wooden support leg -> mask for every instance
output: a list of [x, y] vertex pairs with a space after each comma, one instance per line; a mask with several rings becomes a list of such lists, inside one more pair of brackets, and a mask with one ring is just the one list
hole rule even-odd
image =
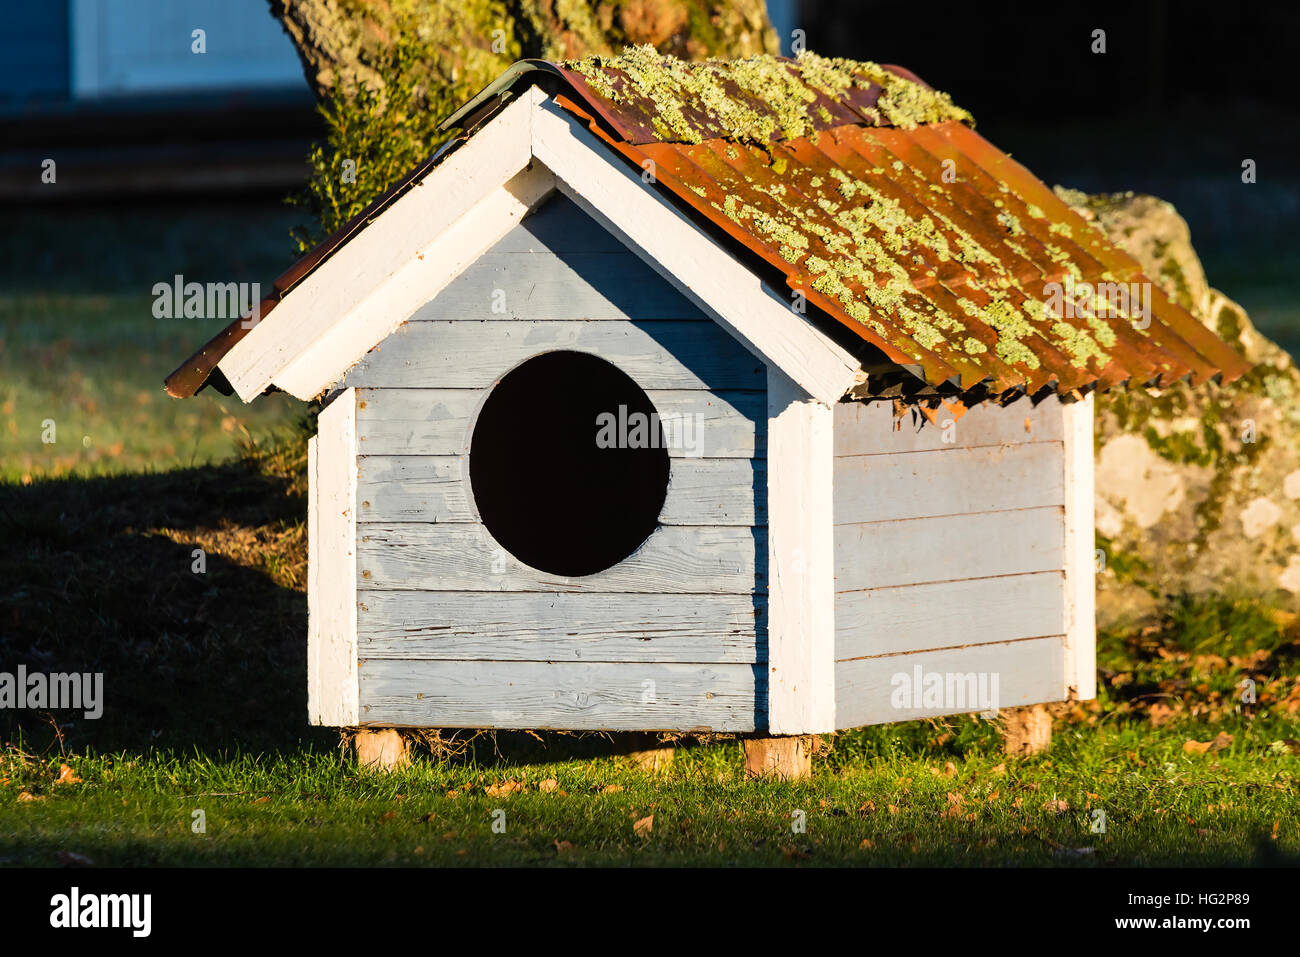
[[795, 735], [791, 736], [745, 738], [743, 742], [745, 755], [745, 772], [747, 777], [774, 777], [786, 780], [798, 780], [811, 778], [811, 757], [820, 742], [817, 735]]
[[388, 771], [407, 766], [410, 762], [410, 754], [409, 743], [397, 729], [357, 729], [354, 738], [354, 747], [358, 763], [364, 769]]
[[633, 735], [634, 744], [636, 749], [629, 752], [628, 758], [639, 768], [651, 772], [661, 772], [670, 769], [676, 749], [671, 745], [662, 745], [655, 734], [648, 733]]
[[1041, 704], [1028, 707], [1005, 709], [1001, 711], [1002, 725], [1005, 752], [1012, 756], [1025, 756], [1046, 751], [1050, 746], [1051, 738], [1052, 718], [1046, 707]]

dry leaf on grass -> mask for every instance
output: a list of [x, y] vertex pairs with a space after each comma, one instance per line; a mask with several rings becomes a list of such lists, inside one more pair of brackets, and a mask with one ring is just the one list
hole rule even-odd
[[1148, 718], [1153, 727], [1159, 727], [1168, 722], [1175, 715], [1175, 709], [1169, 705], [1161, 701], [1157, 701], [1148, 707]]
[[648, 836], [652, 831], [653, 827], [654, 815], [651, 814], [634, 822], [633, 827], [634, 833], [639, 836], [644, 837]]
[[24, 803], [44, 801], [47, 798], [43, 795], [34, 795], [27, 791], [23, 791], [18, 794], [17, 801], [20, 803]]
[[1212, 741], [1199, 742], [1190, 739], [1184, 742], [1183, 749], [1184, 753], [1196, 755], [1204, 755], [1209, 751], [1213, 743]]
[[603, 787], [600, 792], [606, 794], [617, 793], [624, 790], [623, 785], [611, 784]]
[[1048, 800], [1043, 805], [1043, 809], [1051, 811], [1058, 814], [1063, 813], [1069, 809], [1068, 801], [1063, 800]]
[[553, 842], [558, 854], [565, 854], [573, 851], [574, 845], [570, 842], [566, 840], [557, 840]]
[[874, 849], [875, 845], [874, 841], [868, 838], [864, 838], [860, 843], [859, 848], [865, 850]]
[[526, 786], [524, 782], [512, 779], [495, 783], [486, 788], [486, 793], [490, 796], [502, 796], [524, 790]]
[[266, 803], [271, 800], [270, 796], [263, 796], [253, 800], [251, 803], [254, 805], [258, 805]]
[[81, 783], [82, 779], [76, 774], [70, 766], [65, 763], [60, 765], [60, 771], [58, 776], [55, 780], [54, 784], [64, 784]]
[[556, 791], [558, 787], [558, 780], [551, 778], [539, 782], [538, 787], [539, 792], [550, 793]]

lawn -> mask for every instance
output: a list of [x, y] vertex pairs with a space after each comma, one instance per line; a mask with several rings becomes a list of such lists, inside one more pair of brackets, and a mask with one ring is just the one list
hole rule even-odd
[[[627, 759], [627, 738], [506, 734], [420, 751], [412, 768], [386, 775], [362, 771], [341, 755], [336, 733], [306, 726], [304, 406], [278, 396], [249, 408], [211, 393], [180, 403], [162, 393], [161, 378], [222, 323], [152, 318], [149, 289], [178, 271], [200, 281], [269, 281], [287, 262], [288, 240], [266, 241], [294, 218], [278, 210], [185, 210], [180, 230], [175, 211], [142, 210], [121, 219], [19, 222], [0, 280], [0, 660], [44, 671], [104, 672], [106, 712], [96, 721], [10, 710], [0, 714], [0, 865], [444, 864], [937, 865], [1239, 865], [1300, 862], [1300, 630], [1295, 614], [1229, 597], [1172, 604], [1164, 622], [1099, 637], [1100, 696], [1096, 702], [1057, 709], [1053, 750], [1027, 759], [1005, 757], [995, 725], [969, 716], [872, 728], [829, 737], [808, 782], [746, 781], [736, 740], [684, 741], [670, 770], [652, 775]], [[1277, 329], [1300, 327], [1268, 264], [1243, 256], [1237, 281], [1255, 283]], [[57, 442], [41, 442], [45, 419], [55, 420]], [[1244, 679], [1254, 682], [1256, 701], [1241, 701]]]

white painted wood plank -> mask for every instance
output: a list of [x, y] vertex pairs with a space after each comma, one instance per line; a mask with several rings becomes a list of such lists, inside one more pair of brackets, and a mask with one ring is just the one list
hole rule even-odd
[[1064, 579], [1061, 573], [1053, 571], [1029, 574], [837, 593], [835, 658], [839, 660], [1063, 634], [1065, 630]]
[[[360, 521], [383, 523], [412, 522], [473, 523], [480, 520], [471, 502], [471, 490], [467, 478], [468, 458], [459, 456], [364, 456], [359, 459], [358, 497]], [[761, 525], [766, 523], [765, 461], [734, 458], [718, 459], [672, 458], [668, 490], [659, 522], [666, 525]]]
[[[485, 395], [481, 390], [433, 389], [359, 389], [358, 396], [360, 449], [366, 455], [396, 455], [407, 454], [460, 455], [468, 451], [470, 424]], [[715, 393], [693, 390], [647, 390], [647, 394], [661, 415], [666, 433], [674, 421], [689, 429], [679, 449], [668, 434], [670, 456], [695, 454], [691, 457], [748, 457], [765, 455], [764, 393], [728, 391]], [[544, 409], [540, 409], [537, 427], [545, 427]]]
[[838, 400], [855, 383], [860, 363], [791, 308], [784, 295], [765, 288], [758, 277], [695, 226], [665, 198], [628, 169], [580, 123], [553, 103], [543, 102], [534, 117], [532, 131], [533, 153], [556, 174], [561, 189], [750, 349], [775, 364], [813, 396], [828, 403]]
[[485, 322], [460, 320], [421, 321], [423, 309], [370, 352], [347, 374], [347, 385], [359, 387], [416, 388], [487, 388], [525, 360], [551, 351], [576, 351], [597, 355], [619, 367], [643, 389], [729, 389], [760, 390], [765, 388], [766, 367], [711, 320], [627, 321], [582, 320]]
[[396, 524], [363, 524], [359, 528], [358, 562], [362, 587], [369, 589], [574, 592], [622, 592], [702, 594], [743, 594], [766, 591], [766, 544], [764, 530], [723, 526], [660, 526], [635, 553], [613, 567], [592, 575], [574, 578], [549, 574], [525, 566], [499, 546], [482, 525], [400, 523]]
[[949, 449], [896, 455], [860, 455], [835, 457], [835, 523], [840, 524], [983, 512], [1064, 504], [1063, 445], [1058, 442], [1038, 442], [1025, 444]]
[[843, 591], [1063, 569], [1064, 511], [1059, 507], [1042, 508], [885, 522], [834, 526], [836, 591]]
[[1095, 544], [1093, 426], [1093, 393], [1081, 402], [1059, 403], [1065, 436], [1064, 477], [1066, 502], [1065, 563], [1066, 602], [1068, 615], [1066, 681], [1080, 700], [1096, 698]]
[[758, 661], [758, 637], [764, 627], [764, 596], [743, 595], [617, 595], [601, 594], [366, 591], [360, 594], [358, 616], [360, 653], [363, 658], [481, 660], [754, 663]]
[[[713, 324], [700, 309], [610, 235], [609, 241], [617, 251], [567, 254], [563, 257], [547, 252], [521, 253], [498, 253], [495, 246], [470, 265], [432, 301], [412, 315], [412, 320], [457, 318], [472, 321], [659, 319], [702, 320]], [[589, 219], [591, 228], [609, 236], [602, 226]]]
[[832, 468], [833, 414], [831, 407], [815, 400], [781, 370], [770, 367], [768, 381], [768, 429], [771, 454], [768, 467], [769, 565], [772, 571], [769, 608], [768, 730], [774, 734], [818, 733], [834, 730], [834, 553], [832, 537], [833, 472]]
[[945, 428], [951, 417], [941, 413], [938, 425], [933, 425], [918, 411], [907, 410], [901, 420], [895, 420], [892, 401], [868, 402], [841, 402], [835, 406], [835, 456], [927, 451], [1046, 441], [1059, 441], [1063, 438], [1060, 417], [1042, 402], [1037, 408], [1023, 398], [1005, 407], [988, 404], [976, 405]]
[[[996, 708], [1009, 708], [1064, 699], [1066, 690], [1062, 678], [1064, 659], [1064, 637], [1055, 636], [1012, 642], [840, 662], [836, 664], [837, 728], [846, 728], [919, 719], [938, 715], [983, 711], [992, 697], [996, 677]], [[928, 705], [923, 694], [919, 701], [911, 695], [920, 668], [922, 693], [928, 675], [937, 674], [944, 677], [944, 693]], [[982, 674], [987, 695], [980, 700], [979, 678]], [[970, 693], [972, 687], [964, 676], [975, 676], [974, 694]], [[952, 680], [952, 691], [948, 692], [949, 675]]]
[[711, 730], [721, 732], [752, 731], [756, 725], [756, 711], [761, 709], [754, 666], [735, 664], [678, 664], [408, 661], [366, 660], [360, 666], [362, 725], [579, 730]]
[[[379, 215], [356, 241], [345, 243], [283, 299], [266, 320], [258, 323], [223, 359], [219, 366], [244, 402], [261, 393], [292, 364], [300, 365], [287, 392], [307, 398], [326, 388], [338, 375], [506, 232], [541, 195], [532, 195], [537, 187], [551, 188], [545, 173], [526, 178], [524, 196], [502, 195], [502, 187], [529, 165], [533, 100], [525, 96], [484, 125], [466, 145], [448, 155], [417, 187], [412, 188]], [[393, 308], [412, 292], [421, 297], [406, 310]], [[400, 286], [376, 298], [371, 295], [395, 278]], [[358, 308], [370, 298], [370, 309]]]
[[335, 398], [318, 416], [318, 433], [309, 446], [309, 549], [308, 594], [309, 623], [308, 656], [309, 719], [312, 724], [346, 727], [356, 724], [358, 703], [357, 679], [356, 540], [356, 441], [355, 394], [349, 389]]

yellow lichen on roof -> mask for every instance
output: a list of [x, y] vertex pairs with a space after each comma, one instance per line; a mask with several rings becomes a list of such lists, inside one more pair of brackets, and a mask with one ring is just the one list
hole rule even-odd
[[[948, 95], [911, 82], [872, 62], [822, 57], [806, 50], [793, 60], [764, 55], [735, 60], [684, 61], [648, 46], [631, 47], [614, 57], [595, 56], [562, 64], [583, 77], [594, 92], [620, 106], [634, 98], [647, 100], [655, 106], [655, 132], [666, 142], [701, 143], [701, 127], [687, 113], [704, 114], [733, 140], [764, 143], [774, 138], [796, 139], [813, 133], [817, 120], [824, 128], [832, 118], [824, 106], [814, 107], [819, 95], [841, 103], [849, 90], [869, 90], [873, 84], [882, 88], [874, 110], [890, 125], [904, 129], [946, 120], [973, 121], [968, 112], [954, 105]], [[760, 103], [767, 109], [755, 110], [751, 101]], [[614, 80], [621, 73], [627, 86]]]

